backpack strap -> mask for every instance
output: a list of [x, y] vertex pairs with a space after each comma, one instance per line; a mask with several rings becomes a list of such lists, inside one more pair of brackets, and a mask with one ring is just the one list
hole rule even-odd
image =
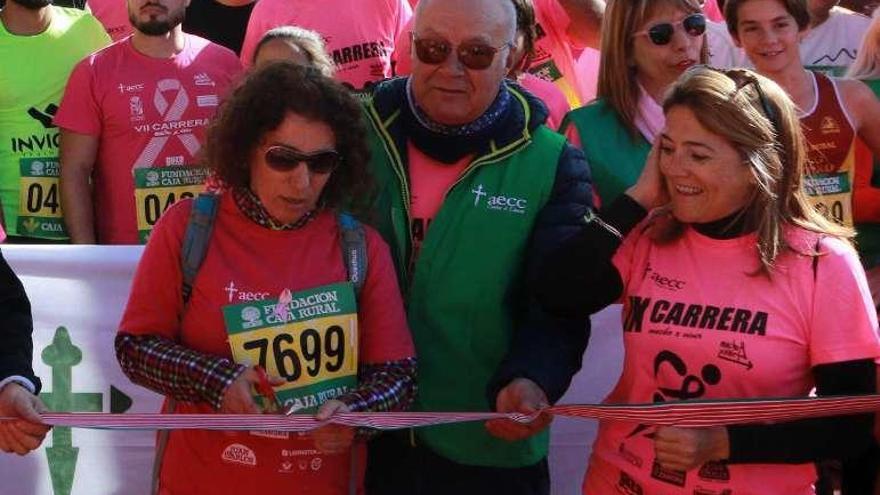
[[[218, 207], [220, 197], [212, 193], [200, 193], [194, 200], [181, 248], [182, 286], [182, 292], [184, 307], [188, 302], [191, 296], [194, 280], [204, 259], [209, 244]], [[151, 494], [158, 495], [159, 489], [158, 482], [169, 434], [169, 430], [162, 430], [157, 433], [157, 442], [153, 466], [153, 473]], [[162, 412], [173, 413], [176, 408], [176, 400], [169, 397]]]
[[361, 223], [350, 214], [345, 212], [341, 212], [336, 215], [340, 231], [340, 240], [343, 262], [346, 268], [350, 282], [354, 285], [356, 294], [359, 295], [366, 278], [368, 263], [365, 229]]
[[219, 196], [211, 193], [200, 193], [194, 201], [181, 248], [182, 284], [182, 290], [184, 305], [190, 298], [194, 281], [205, 256], [210, 240], [219, 203]]

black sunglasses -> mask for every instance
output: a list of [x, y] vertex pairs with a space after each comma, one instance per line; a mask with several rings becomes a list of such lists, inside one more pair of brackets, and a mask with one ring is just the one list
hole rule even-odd
[[[509, 41], [498, 48], [478, 41], [467, 41], [454, 47], [458, 59], [464, 67], [474, 70], [485, 70], [492, 64], [498, 51], [514, 45]], [[417, 58], [424, 63], [437, 66], [447, 60], [453, 51], [453, 45], [448, 41], [436, 38], [417, 38], [414, 33], [410, 33]]]
[[686, 33], [692, 37], [697, 37], [703, 35], [706, 29], [706, 17], [702, 14], [692, 14], [679, 21], [673, 23], [667, 22], [656, 24], [645, 30], [633, 33], [633, 36], [640, 35], [647, 35], [653, 44], [660, 46], [668, 44], [671, 40], [677, 26], [681, 25]]
[[274, 170], [281, 172], [287, 172], [295, 169], [301, 163], [305, 163], [310, 173], [317, 174], [327, 174], [331, 172], [338, 166], [341, 161], [340, 155], [334, 150], [323, 150], [312, 153], [304, 153], [294, 148], [281, 145], [273, 145], [268, 148], [265, 153], [265, 160], [268, 166]]

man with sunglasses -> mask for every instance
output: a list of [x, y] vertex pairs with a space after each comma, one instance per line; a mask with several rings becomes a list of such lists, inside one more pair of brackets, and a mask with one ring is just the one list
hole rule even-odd
[[145, 242], [159, 217], [177, 200], [195, 195], [202, 189], [207, 169], [195, 166], [205, 129], [231, 82], [241, 69], [238, 59], [232, 51], [201, 38], [183, 32], [181, 26], [189, 0], [128, 0], [128, 12], [135, 34], [83, 59], [73, 71], [55, 122], [61, 129], [61, 189], [65, 220], [72, 242], [86, 244], [136, 244]]
[[[372, 147], [372, 171], [378, 187], [372, 218], [389, 244], [408, 305], [409, 322], [420, 359], [417, 409], [425, 411], [488, 411], [533, 413], [560, 398], [580, 365], [589, 333], [588, 319], [548, 319], [532, 302], [529, 287], [539, 260], [576, 230], [591, 207], [589, 176], [583, 155], [544, 125], [548, 113], [539, 100], [504, 78], [513, 63], [511, 49], [516, 31], [513, 3], [490, 0], [420, 0], [414, 21], [412, 76], [379, 83], [365, 104]], [[434, 427], [383, 436], [374, 441], [369, 458], [367, 486], [369, 494], [549, 494], [547, 455], [549, 418], [541, 414], [533, 423], [524, 425], [505, 420]]]

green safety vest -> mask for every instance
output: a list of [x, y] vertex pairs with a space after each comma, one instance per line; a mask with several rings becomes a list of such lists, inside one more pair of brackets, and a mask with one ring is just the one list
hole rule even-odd
[[[447, 193], [443, 204], [427, 231], [413, 274], [409, 274], [412, 239], [410, 208], [411, 201], [405, 137], [400, 134], [397, 120], [399, 109], [383, 115], [370, 99], [365, 105], [372, 148], [371, 170], [379, 192], [374, 207], [374, 224], [390, 246], [407, 304], [409, 321], [419, 361], [417, 411], [487, 411], [493, 407], [486, 400], [486, 387], [507, 352], [523, 306], [523, 282], [527, 248], [537, 216], [551, 196], [557, 165], [566, 140], [542, 125], [530, 133], [525, 127], [520, 137], [509, 143], [493, 143], [492, 150], [474, 159]], [[490, 436], [481, 422], [425, 427], [416, 431], [417, 437], [436, 453], [461, 464], [512, 468], [535, 464], [548, 454], [548, 431], [522, 441], [509, 442]], [[515, 104], [523, 104], [529, 121], [529, 105], [521, 94], [511, 88]]]
[[591, 171], [591, 179], [596, 192], [599, 196], [602, 205], [608, 205], [618, 196], [622, 194], [638, 180], [652, 146], [640, 135], [635, 139], [620, 120], [616, 111], [603, 100], [599, 99], [585, 106], [569, 112], [560, 127], [560, 132], [565, 134], [569, 125], [574, 125], [580, 138], [582, 147]]

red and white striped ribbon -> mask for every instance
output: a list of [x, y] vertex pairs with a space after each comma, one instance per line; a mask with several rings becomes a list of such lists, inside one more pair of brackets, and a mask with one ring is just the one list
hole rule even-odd
[[[753, 423], [773, 423], [800, 419], [880, 411], [880, 395], [838, 397], [701, 401], [688, 401], [654, 404], [604, 404], [558, 405], [545, 410], [555, 416], [578, 418], [627, 421], [648, 425], [691, 427], [703, 427]], [[395, 412], [391, 413], [350, 413], [338, 414], [326, 421], [317, 421], [310, 415], [185, 414], [135, 413], [117, 414], [95, 413], [46, 413], [42, 415], [47, 424], [83, 428], [116, 429], [187, 429], [308, 431], [330, 423], [352, 426], [367, 427], [385, 430], [505, 418], [521, 422], [530, 422], [535, 416], [486, 412], [459, 413], [455, 412]]]
[[529, 417], [517, 414], [485, 413], [442, 413], [395, 412], [391, 413], [340, 413], [325, 421], [316, 421], [312, 415], [296, 414], [286, 415], [266, 414], [177, 414], [143, 413], [110, 414], [100, 413], [43, 413], [42, 417], [48, 425], [86, 428], [113, 429], [169, 429], [251, 430], [308, 431], [331, 423], [350, 426], [367, 427], [386, 430], [504, 418], [510, 418], [521, 421], [529, 421]]

